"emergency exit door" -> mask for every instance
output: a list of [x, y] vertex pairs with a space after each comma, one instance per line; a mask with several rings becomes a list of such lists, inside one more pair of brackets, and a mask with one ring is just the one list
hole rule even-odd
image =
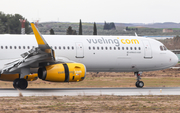
[[84, 58], [84, 51], [83, 44], [81, 43], [76, 43], [76, 58]]

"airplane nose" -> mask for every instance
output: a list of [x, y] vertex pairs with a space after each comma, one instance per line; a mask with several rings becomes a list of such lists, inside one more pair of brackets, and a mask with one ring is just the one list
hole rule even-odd
[[177, 64], [179, 60], [179, 59], [176, 54], [172, 53], [174, 54], [171, 56], [173, 56], [171, 60], [172, 60], [172, 64], [173, 66]]

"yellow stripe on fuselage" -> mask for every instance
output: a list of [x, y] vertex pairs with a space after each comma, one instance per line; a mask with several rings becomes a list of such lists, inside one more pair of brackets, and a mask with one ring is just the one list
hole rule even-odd
[[37, 41], [38, 45], [45, 45], [45, 43], [41, 37], [40, 33], [38, 32], [37, 28], [36, 28], [34, 23], [31, 23], [31, 26]]

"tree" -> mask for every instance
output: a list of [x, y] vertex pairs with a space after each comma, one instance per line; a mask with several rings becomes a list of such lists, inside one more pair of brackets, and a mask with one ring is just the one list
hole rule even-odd
[[107, 30], [116, 30], [115, 24], [113, 22], [109, 23], [106, 23], [105, 21], [104, 26], [104, 28], [102, 29]]
[[[15, 34], [21, 34], [21, 24], [19, 20], [20, 19], [24, 19], [21, 15], [17, 14], [13, 15], [9, 14], [5, 14], [1, 12], [0, 13], [0, 22], [1, 20], [0, 25], [0, 33], [4, 33]], [[31, 32], [31, 29], [29, 25], [29, 23], [26, 19], [25, 26], [25, 33], [28, 34]]]
[[94, 21], [93, 33], [93, 35], [97, 35], [97, 31], [96, 24]]
[[79, 29], [79, 35], [82, 35], [82, 25], [81, 20], [80, 18]]
[[53, 29], [51, 27], [50, 31], [50, 35], [54, 35], [55, 34]]
[[77, 35], [76, 30], [73, 30], [71, 26], [69, 26], [66, 32], [66, 35]]
[[114, 22], [112, 22], [109, 24], [109, 28], [115, 30], [116, 30], [116, 28]]
[[106, 22], [105, 20], [103, 31], [104, 30], [110, 30], [109, 26]]
[[126, 27], [126, 31], [129, 31], [129, 29], [130, 28]]
[[4, 32], [5, 27], [4, 26], [2, 22], [1, 21], [0, 19], [0, 34], [3, 34]]

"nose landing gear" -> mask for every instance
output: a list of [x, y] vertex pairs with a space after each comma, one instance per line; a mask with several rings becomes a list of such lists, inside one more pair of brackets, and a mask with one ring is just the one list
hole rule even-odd
[[137, 82], [135, 84], [136, 87], [139, 88], [143, 88], [144, 84], [144, 82], [139, 80], [142, 79], [140, 77], [142, 74], [142, 72], [134, 72], [134, 74], [137, 78]]

